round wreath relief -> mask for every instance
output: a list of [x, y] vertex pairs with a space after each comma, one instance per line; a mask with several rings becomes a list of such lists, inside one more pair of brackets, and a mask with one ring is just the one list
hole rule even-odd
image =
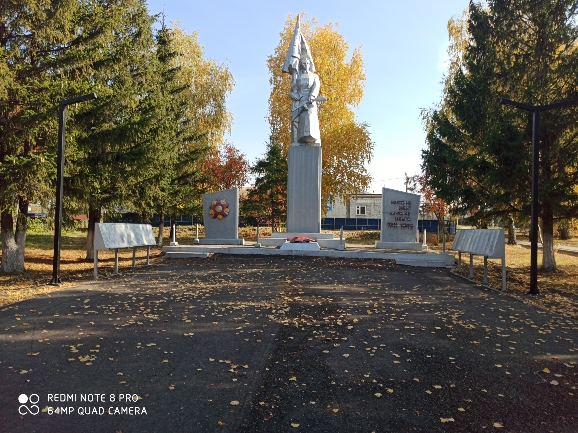
[[225, 199], [218, 199], [211, 202], [209, 213], [212, 217], [220, 220], [228, 215], [230, 211], [227, 203]]

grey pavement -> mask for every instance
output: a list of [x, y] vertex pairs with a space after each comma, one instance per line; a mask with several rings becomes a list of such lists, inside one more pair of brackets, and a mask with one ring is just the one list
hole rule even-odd
[[[560, 246], [555, 246], [555, 250], [568, 254], [574, 255], [578, 255], [578, 247], [567, 246], [559, 245]], [[525, 247], [531, 247], [531, 242], [523, 241], [517, 241], [518, 244]], [[540, 249], [542, 248], [542, 244], [538, 242], [538, 248]]]
[[250, 256], [215, 255], [207, 259], [160, 260], [150, 266], [0, 308], [0, 368], [3, 380], [0, 401], [1, 432], [483, 432], [576, 432], [578, 424], [578, 324], [572, 320], [544, 311], [501, 293], [461, 280], [446, 269], [404, 267], [389, 261], [318, 257]]

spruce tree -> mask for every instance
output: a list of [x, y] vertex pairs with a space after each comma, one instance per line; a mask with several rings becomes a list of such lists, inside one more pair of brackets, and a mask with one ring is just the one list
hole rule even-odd
[[254, 187], [250, 189], [246, 198], [243, 203], [243, 207], [242, 211], [244, 215], [266, 220], [272, 226], [273, 230], [279, 227], [285, 222], [287, 213], [287, 186], [288, 166], [287, 159], [283, 154], [283, 145], [279, 140], [275, 130], [270, 134], [270, 139], [266, 146], [266, 152], [262, 158], [257, 160], [251, 168], [251, 173], [256, 175]]
[[[578, 9], [578, 2], [574, 0], [553, 1], [549, 0], [512, 2], [495, 0], [482, 4], [470, 3], [461, 52], [456, 57], [456, 67], [450, 69], [441, 105], [425, 114], [428, 147], [423, 153], [423, 169], [432, 188], [461, 213], [469, 212], [480, 225], [495, 217], [526, 219], [530, 212], [531, 168], [531, 120], [526, 112], [505, 108], [498, 103], [500, 96], [537, 106], [575, 97], [575, 84], [578, 78], [578, 53], [575, 49], [578, 31], [574, 18]], [[578, 147], [577, 132], [578, 110], [574, 108], [543, 113], [540, 142], [540, 214], [543, 226], [544, 250], [542, 269], [554, 270], [553, 230], [555, 219], [578, 216], [578, 192], [575, 186], [578, 181]]]

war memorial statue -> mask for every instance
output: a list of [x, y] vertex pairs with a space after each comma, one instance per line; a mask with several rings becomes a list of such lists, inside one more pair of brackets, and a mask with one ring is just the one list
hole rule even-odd
[[326, 101], [325, 97], [319, 97], [320, 83], [309, 47], [300, 29], [299, 15], [291, 43], [283, 65], [282, 71], [291, 74], [292, 78], [289, 96], [292, 100], [291, 111], [291, 140], [293, 146], [300, 145], [321, 145], [319, 123], [317, 111], [317, 102]]
[[317, 108], [318, 103], [327, 99], [319, 96], [320, 86], [320, 80], [317, 74], [310, 48], [300, 29], [300, 21], [298, 16], [292, 39], [282, 68], [283, 72], [290, 74], [292, 78], [289, 93], [291, 104], [290, 112], [291, 120], [291, 145], [288, 150], [287, 220], [287, 235], [305, 235], [316, 240], [325, 236], [321, 232], [321, 189], [322, 155], [320, 131]]

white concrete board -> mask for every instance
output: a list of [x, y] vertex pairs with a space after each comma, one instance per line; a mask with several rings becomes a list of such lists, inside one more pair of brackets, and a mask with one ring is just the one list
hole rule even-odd
[[473, 229], [469, 230], [458, 230], [452, 244], [452, 250], [484, 256], [491, 258], [505, 258], [505, 237], [504, 230], [478, 229]]
[[156, 245], [156, 241], [150, 224], [107, 223], [97, 223], [95, 226], [94, 250], [102, 250], [133, 247], [138, 246], [149, 246]]

